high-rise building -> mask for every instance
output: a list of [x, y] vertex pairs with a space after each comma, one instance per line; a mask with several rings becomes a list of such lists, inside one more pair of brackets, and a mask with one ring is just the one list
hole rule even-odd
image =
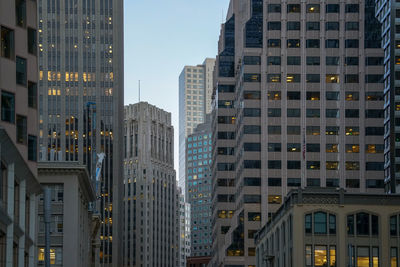
[[191, 233], [190, 228], [191, 218], [191, 210], [189, 202], [185, 202], [184, 194], [182, 193], [180, 187], [179, 190], [179, 225], [180, 229], [179, 236], [179, 242], [180, 248], [179, 246], [180, 267], [187, 267], [187, 258], [190, 257], [191, 251]]
[[400, 30], [396, 24], [397, 19], [400, 15], [399, 11], [400, 7], [400, 3], [396, 1], [382, 0], [384, 1], [376, 1], [376, 16], [381, 23], [382, 27], [380, 32], [382, 39], [382, 47], [384, 50], [384, 56], [383, 61], [385, 73], [384, 76], [384, 95], [379, 96], [385, 100], [384, 109], [384, 131], [385, 147], [384, 149], [385, 169], [384, 173], [385, 177], [385, 191], [388, 193], [400, 193], [400, 164], [398, 164], [400, 155], [398, 150], [400, 142], [400, 107], [399, 103], [400, 97], [400, 89], [399, 85], [400, 75], [397, 66], [400, 62], [400, 57], [396, 55], [400, 48], [400, 38], [397, 36]]
[[37, 178], [37, 137], [38, 129], [37, 106], [37, 84], [38, 80], [37, 55], [37, 1], [27, 1], [1, 0], [0, 5], [0, 107], [1, 112], [0, 117], [0, 266], [10, 267], [15, 266], [36, 266], [36, 217], [37, 195], [42, 191]]
[[179, 237], [180, 233], [179, 214], [179, 194], [176, 183], [176, 174], [174, 168], [174, 133], [171, 123], [171, 113], [165, 111], [145, 102], [136, 103], [125, 107], [124, 150], [124, 202], [123, 251], [123, 266], [179, 266]]
[[205, 115], [211, 112], [211, 98], [213, 90], [213, 72], [215, 64], [215, 59], [210, 58], [206, 58], [203, 64], [195, 66], [185, 66], [179, 77], [179, 187], [181, 187], [184, 193], [186, 192], [185, 181], [185, 141], [187, 136], [192, 133], [195, 127], [199, 124], [205, 122]]
[[[370, 1], [299, 1], [253, 0], [249, 1], [231, 0], [226, 22], [222, 28], [217, 60], [213, 118], [213, 218], [213, 254], [212, 266], [235, 264], [255, 265], [254, 233], [271, 218], [290, 189], [294, 187], [343, 187], [349, 192], [383, 192], [383, 133], [383, 51], [380, 47], [380, 23], [374, 16], [374, 3]], [[234, 213], [227, 218], [224, 214]]]
[[38, 0], [39, 81], [39, 133], [40, 161], [75, 161], [88, 167], [89, 173], [93, 178], [98, 153], [105, 153], [100, 184], [96, 193], [101, 197], [98, 207], [102, 222], [100, 232], [101, 243], [99, 257], [101, 266], [120, 266], [121, 253], [120, 246], [122, 239], [120, 233], [121, 228], [120, 211], [123, 185], [122, 180], [122, 164], [123, 94], [123, 1], [102, 0], [88, 1], [50, 1]]
[[188, 135], [186, 142], [186, 186], [187, 190], [186, 197], [186, 201], [190, 204], [191, 210], [191, 256], [211, 256], [212, 238], [211, 193], [212, 182], [211, 169], [212, 142], [211, 133], [211, 115], [207, 115], [204, 123], [197, 125], [192, 134]]

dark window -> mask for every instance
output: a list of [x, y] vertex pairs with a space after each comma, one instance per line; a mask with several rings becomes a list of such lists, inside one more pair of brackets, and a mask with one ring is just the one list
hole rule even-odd
[[371, 234], [374, 235], [378, 235], [379, 233], [379, 227], [378, 216], [372, 215], [371, 216]]
[[345, 117], [348, 118], [359, 118], [359, 109], [346, 109], [345, 112]]
[[248, 212], [248, 221], [260, 221], [261, 219], [261, 213], [257, 212]]
[[301, 169], [301, 161], [288, 160], [287, 163], [287, 169]]
[[358, 13], [359, 11], [359, 5], [357, 4], [346, 4], [345, 8], [345, 12], [348, 13]]
[[218, 139], [226, 140], [229, 139], [227, 140], [231, 139], [235, 139], [235, 132], [229, 132], [219, 131], [217, 134]]
[[309, 135], [320, 135], [320, 127], [318, 126], [306, 126], [306, 134]]
[[300, 4], [288, 4], [287, 7], [287, 13], [300, 13]]
[[287, 22], [287, 29], [288, 31], [293, 30], [300, 30], [300, 22], [296, 21], [291, 21]]
[[365, 64], [368, 65], [375, 66], [379, 65], [377, 66], [383, 65], [383, 57], [366, 57]]
[[280, 136], [281, 132], [281, 126], [268, 126], [268, 134], [275, 134], [273, 135], [279, 134]]
[[369, 214], [365, 213], [357, 213], [356, 216], [356, 223], [357, 235], [369, 235], [369, 224], [370, 226]]
[[366, 170], [369, 171], [383, 171], [384, 169], [384, 162], [366, 162]]
[[27, 119], [25, 116], [17, 115], [16, 116], [16, 140], [18, 143], [27, 144]]
[[15, 0], [15, 11], [16, 21], [16, 25], [22, 27], [26, 27], [26, 0]]
[[268, 169], [281, 169], [281, 161], [279, 160], [268, 160]]
[[306, 48], [319, 48], [320, 46], [320, 40], [318, 39], [307, 39], [306, 42]]
[[287, 59], [287, 65], [300, 65], [301, 63], [301, 57], [297, 56], [288, 56]]
[[245, 125], [244, 128], [244, 134], [261, 134], [261, 127], [257, 125]]
[[301, 179], [299, 178], [287, 178], [287, 186], [294, 187], [302, 186], [301, 185]]
[[274, 47], [278, 48], [281, 47], [281, 40], [279, 39], [268, 39], [267, 45], [269, 46], [267, 47]]
[[320, 144], [316, 143], [317, 144], [307, 144], [306, 147], [306, 151], [309, 152], [320, 152]]
[[298, 92], [288, 91], [287, 94], [287, 99], [290, 100], [300, 100], [300, 94], [301, 96], [300, 92]]
[[218, 92], [221, 93], [230, 93], [235, 91], [235, 86], [233, 85], [218, 85]]
[[357, 57], [345, 57], [345, 65], [359, 65], [359, 58]]
[[1, 42], [0, 47], [1, 51], [1, 56], [4, 57], [11, 59], [14, 59], [14, 53], [15, 49], [14, 44], [14, 31], [10, 29], [4, 27], [0, 27], [1, 31]]
[[393, 236], [397, 236], [397, 231], [398, 233], [397, 229], [398, 225], [397, 224], [397, 215], [395, 216], [391, 216], [390, 219], [390, 235]]
[[36, 136], [28, 135], [28, 160], [33, 161], [37, 161], [37, 138]]
[[310, 170], [320, 170], [320, 161], [307, 161], [306, 166], [307, 164], [307, 169]]
[[244, 203], [261, 203], [261, 196], [259, 195], [244, 195], [243, 197]]
[[258, 100], [261, 99], [261, 95], [260, 91], [244, 91], [243, 95], [244, 99]]
[[319, 118], [320, 116], [320, 109], [306, 109], [306, 117], [309, 118]]
[[307, 178], [307, 186], [314, 187], [319, 187], [320, 185], [320, 179], [316, 178]]
[[379, 74], [368, 74], [370, 75], [365, 75], [365, 82], [368, 83], [383, 83], [384, 79], [383, 80], [383, 75]]
[[314, 215], [314, 233], [317, 234], [327, 234], [327, 214], [324, 212], [315, 212]]
[[217, 148], [218, 154], [219, 155], [234, 155], [234, 148], [232, 147], [219, 147]]
[[329, 66], [338, 66], [340, 61], [340, 58], [338, 57], [326, 57], [326, 65]]
[[350, 235], [354, 235], [355, 231], [354, 232], [355, 226], [354, 219], [354, 215], [348, 215], [347, 218], [347, 234]]
[[367, 179], [366, 182], [366, 187], [369, 188], [384, 188], [384, 180], [380, 179]]
[[217, 170], [220, 171], [234, 171], [235, 167], [233, 163], [218, 163], [217, 166]]
[[28, 28], [28, 53], [36, 55], [37, 53], [37, 41], [36, 30], [31, 28]]
[[301, 147], [300, 143], [287, 143], [287, 152], [299, 152], [301, 151]]
[[287, 42], [287, 47], [290, 48], [299, 48], [300, 46], [300, 39], [288, 39]]
[[259, 56], [244, 56], [243, 59], [243, 64], [246, 65], [260, 65], [261, 63], [261, 57]]
[[306, 64], [309, 65], [314, 65], [319, 66], [320, 64], [320, 57], [306, 57]]
[[380, 136], [384, 134], [384, 127], [366, 127], [365, 131], [365, 135], [368, 136]]
[[28, 106], [32, 108], [37, 108], [37, 84], [32, 82], [28, 82]]
[[345, 26], [345, 30], [348, 31], [358, 31], [359, 29], [359, 23], [357, 22], [346, 22]]
[[1, 97], [1, 117], [2, 121], [6, 121], [12, 123], [16, 122], [15, 121], [15, 96], [14, 94], [3, 91], [2, 90]]
[[358, 48], [359, 46], [359, 40], [357, 39], [346, 39], [345, 42], [345, 48]]
[[326, 109], [326, 118], [339, 118], [339, 109]]
[[281, 57], [279, 56], [269, 56], [267, 59], [267, 64], [270, 65], [281, 65]]
[[319, 83], [320, 81], [320, 75], [318, 74], [306, 74], [306, 82], [309, 83]]
[[268, 152], [281, 152], [281, 143], [268, 143]]
[[366, 100], [369, 101], [380, 101], [384, 100], [384, 96], [383, 92], [379, 92], [379, 91], [377, 92], [367, 92], [365, 93], [366, 97]]
[[287, 117], [300, 117], [301, 113], [300, 114], [300, 109], [287, 109]]
[[326, 181], [326, 186], [329, 187], [339, 187], [339, 179], [335, 178], [327, 178]]
[[243, 77], [243, 81], [246, 82], [260, 82], [261, 80], [261, 76], [260, 74], [246, 73], [245, 73]]
[[345, 83], [359, 83], [359, 75], [357, 74], [346, 74], [345, 77]]
[[268, 22], [268, 30], [281, 30], [281, 22], [273, 21], [272, 22]]
[[332, 100], [336, 101], [340, 99], [340, 92], [332, 91], [327, 91], [326, 94], [326, 100]]
[[330, 214], [329, 217], [329, 234], [336, 234], [336, 216], [332, 214]]
[[349, 188], [359, 188], [360, 186], [360, 180], [358, 179], [346, 179], [346, 187]]
[[268, 117], [281, 117], [281, 109], [279, 108], [268, 108]]
[[268, 178], [268, 186], [276, 187], [280, 187], [282, 183], [281, 182], [281, 178]]
[[268, 4], [268, 12], [271, 13], [281, 13], [281, 5], [279, 4]]
[[340, 25], [339, 22], [326, 22], [325, 25], [325, 30], [327, 31], [334, 30], [338, 30], [340, 29]]
[[244, 143], [244, 151], [261, 151], [261, 144], [259, 143]]
[[383, 118], [384, 116], [384, 110], [382, 109], [367, 109], [366, 111], [365, 109], [365, 114], [366, 118]]
[[244, 180], [244, 186], [261, 186], [261, 180], [260, 178], [250, 177], [245, 177]]
[[260, 117], [261, 115], [261, 109], [257, 108], [244, 108], [244, 117]]
[[312, 214], [306, 214], [305, 217], [305, 231], [307, 234], [311, 234], [312, 232]]
[[247, 169], [260, 169], [261, 167], [261, 161], [259, 160], [244, 160], [244, 168]]
[[306, 25], [306, 29], [310, 31], [318, 30], [319, 32], [320, 28], [320, 23], [318, 22], [307, 22]]
[[326, 48], [339, 48], [339, 40], [337, 39], [327, 39], [326, 42]]
[[339, 13], [340, 9], [340, 8], [339, 4], [327, 4], [326, 7], [326, 13]]
[[26, 86], [27, 84], [27, 66], [26, 59], [16, 56], [16, 83], [22, 85]]

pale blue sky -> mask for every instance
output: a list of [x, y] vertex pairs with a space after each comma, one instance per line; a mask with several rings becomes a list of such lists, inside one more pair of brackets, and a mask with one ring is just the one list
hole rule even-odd
[[215, 57], [217, 53], [217, 46], [222, 18], [225, 18], [229, 0], [125, 0], [124, 6], [125, 34], [125, 74], [125, 105], [138, 102], [138, 80], [141, 80], [141, 100], [146, 101], [172, 113], [173, 123], [175, 130], [175, 167], [178, 172], [178, 119], [178, 77], [184, 66], [201, 64], [206, 57]]

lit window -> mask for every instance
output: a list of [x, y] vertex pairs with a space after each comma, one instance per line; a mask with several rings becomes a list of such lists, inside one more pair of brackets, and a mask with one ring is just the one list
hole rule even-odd
[[346, 136], [358, 136], [360, 134], [359, 129], [359, 127], [345, 127], [345, 132]]
[[359, 153], [360, 151], [360, 146], [356, 144], [346, 144], [345, 151], [346, 149], [346, 153]]
[[280, 195], [269, 195], [268, 198], [268, 203], [271, 204], [281, 204], [282, 200], [282, 196]]
[[360, 169], [359, 162], [357, 161], [347, 161], [345, 162], [346, 170], [358, 170]]
[[327, 74], [326, 77], [326, 83], [339, 83], [339, 75], [333, 74]]
[[360, 267], [369, 267], [370, 265], [369, 248], [370, 247], [358, 247], [357, 250], [357, 266]]
[[327, 266], [327, 247], [325, 246], [315, 246], [314, 253], [314, 266]]
[[337, 153], [338, 151], [338, 144], [326, 144], [326, 152], [329, 153]]
[[326, 164], [326, 170], [338, 170], [339, 164], [339, 162], [337, 161], [327, 161]]

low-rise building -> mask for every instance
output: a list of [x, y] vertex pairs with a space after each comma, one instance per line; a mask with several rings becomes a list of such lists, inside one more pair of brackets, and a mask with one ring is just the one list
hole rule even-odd
[[282, 206], [268, 223], [256, 235], [256, 267], [329, 266], [350, 266], [354, 267], [373, 266], [398, 266], [400, 242], [400, 196], [391, 195], [360, 193], [348, 193], [341, 189], [308, 188], [293, 190], [288, 194]]

